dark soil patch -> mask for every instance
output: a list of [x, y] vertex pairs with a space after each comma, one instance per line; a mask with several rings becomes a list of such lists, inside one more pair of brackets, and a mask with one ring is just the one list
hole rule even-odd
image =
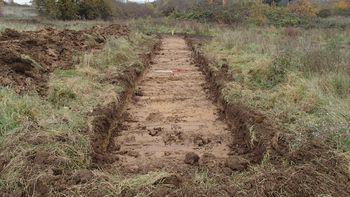
[[73, 56], [79, 52], [101, 48], [105, 42], [110, 37], [128, 36], [129, 31], [126, 26], [118, 25], [111, 25], [104, 27], [95, 27], [90, 29], [77, 31], [73, 30], [59, 30], [51, 28], [47, 28], [37, 31], [18, 32], [7, 28], [0, 36], [0, 86], [11, 86], [19, 93], [24, 91], [33, 90], [44, 96], [45, 94], [47, 81], [51, 72], [58, 68], [63, 69], [68, 69], [72, 67], [74, 63]]

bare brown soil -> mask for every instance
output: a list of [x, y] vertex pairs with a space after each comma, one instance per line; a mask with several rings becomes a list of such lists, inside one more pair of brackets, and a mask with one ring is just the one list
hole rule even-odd
[[125, 114], [126, 120], [123, 124], [120, 136], [116, 137], [115, 142], [119, 147], [116, 153], [120, 159], [117, 163], [118, 170], [125, 173], [145, 173], [162, 169], [170, 172], [176, 170], [183, 169], [189, 166], [198, 164], [202, 157], [210, 156], [216, 160], [218, 165], [223, 162], [227, 158], [230, 151], [228, 145], [231, 140], [226, 124], [219, 119], [219, 110], [208, 97], [205, 77], [199, 69], [191, 61], [191, 51], [187, 46], [184, 39], [177, 37], [165, 37], [159, 54], [154, 58], [154, 63], [142, 79], [135, 93], [135, 96], [132, 102], [128, 104]]
[[58, 68], [63, 69], [70, 69], [73, 65], [73, 56], [81, 52], [101, 48], [107, 39], [112, 36], [124, 36], [128, 35], [129, 31], [126, 26], [116, 25], [112, 25], [105, 27], [95, 27], [90, 29], [77, 31], [73, 30], [59, 30], [51, 28], [45, 28], [38, 31], [18, 32], [7, 28], [0, 36], [0, 86], [11, 86], [18, 92], [33, 90], [41, 94], [45, 94], [46, 86], [49, 74]]

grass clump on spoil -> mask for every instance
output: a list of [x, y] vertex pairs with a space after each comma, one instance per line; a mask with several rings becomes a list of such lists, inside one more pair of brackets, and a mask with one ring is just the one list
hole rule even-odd
[[[89, 126], [92, 120], [87, 115], [98, 105], [104, 105], [119, 98], [119, 94], [125, 87], [120, 80], [111, 76], [122, 76], [124, 71], [130, 67], [137, 66], [142, 72], [143, 68], [138, 55], [153, 44], [153, 38], [137, 33], [132, 33], [128, 39], [118, 38], [110, 39], [102, 50], [82, 55], [80, 63], [72, 69], [66, 70], [57, 70], [53, 72], [48, 83], [48, 94], [46, 99], [31, 93], [18, 94], [10, 88], [0, 88], [0, 148], [1, 152], [0, 157], [1, 181], [0, 190], [2, 194], [9, 194], [20, 193], [21, 195], [36, 196], [43, 194], [64, 194], [73, 195], [83, 191], [84, 187], [90, 185], [78, 186], [74, 185], [97, 181], [96, 177], [100, 172], [83, 171], [91, 165], [91, 155], [92, 151], [90, 139]], [[86, 175], [88, 180], [83, 179]], [[95, 185], [97, 187], [103, 183]]]
[[[233, 176], [233, 184], [239, 189], [238, 194], [252, 196], [261, 194], [281, 196], [298, 195], [336, 195], [345, 196], [349, 194], [347, 182], [349, 177], [350, 123], [350, 76], [349, 67], [350, 63], [348, 46], [350, 33], [346, 30], [334, 29], [293, 29], [270, 27], [238, 27], [233, 30], [226, 30], [207, 44], [200, 48], [211, 62], [209, 66], [211, 70], [219, 71], [228, 66], [228, 70], [224, 70], [229, 79], [222, 90], [225, 102], [258, 110], [271, 120], [274, 127], [279, 128], [288, 136], [288, 153], [277, 161], [268, 151], [264, 153], [270, 155], [270, 160], [263, 159], [262, 163], [252, 167], [248, 170]], [[246, 120], [250, 131], [250, 139], [259, 142], [261, 137], [266, 137]], [[254, 187], [256, 194], [249, 189], [244, 189], [248, 184], [261, 183]], [[283, 186], [277, 183], [283, 180], [287, 183]], [[282, 180], [277, 181], [276, 176]], [[299, 188], [295, 188], [293, 184]]]

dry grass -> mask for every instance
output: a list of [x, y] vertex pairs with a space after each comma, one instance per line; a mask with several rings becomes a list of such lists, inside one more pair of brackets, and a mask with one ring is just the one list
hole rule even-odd
[[276, 123], [298, 136], [298, 140], [305, 140], [310, 137], [327, 139], [331, 136], [343, 136], [344, 140], [338, 148], [345, 150], [350, 150], [349, 137], [350, 137], [348, 129], [350, 124], [349, 115], [350, 107], [349, 102], [350, 88], [349, 84], [350, 76], [348, 69], [350, 63], [348, 45], [350, 36], [349, 31], [334, 29], [323, 29], [298, 30], [298, 34], [291, 35], [283, 28], [276, 29], [272, 27], [261, 28], [251, 28], [241, 27], [231, 31], [225, 31], [204, 49], [208, 57], [215, 59], [222, 63], [222, 59], [228, 62], [233, 76], [235, 80], [224, 90], [227, 100], [260, 109], [270, 116], [274, 117]]
[[[31, 184], [35, 183], [39, 184], [42, 179], [52, 176], [52, 170], [63, 175], [68, 174], [77, 170], [86, 169], [91, 163], [91, 149], [90, 134], [87, 133], [91, 120], [88, 115], [97, 105], [104, 105], [113, 101], [118, 100], [120, 92], [125, 88], [122, 83], [113, 85], [108, 82], [109, 75], [119, 74], [131, 66], [138, 66], [141, 72], [143, 67], [137, 54], [147, 49], [152, 43], [153, 38], [136, 33], [130, 36], [130, 41], [122, 38], [109, 40], [102, 51], [82, 55], [80, 64], [70, 70], [56, 70], [52, 75], [49, 81], [49, 89], [47, 99], [42, 98], [31, 93], [20, 95], [7, 88], [0, 89], [0, 105], [1, 109], [0, 118], [0, 144], [2, 168], [0, 176], [1, 182], [1, 190], [11, 193], [19, 191], [24, 192], [29, 195], [36, 195]], [[76, 192], [77, 186], [66, 189]]]

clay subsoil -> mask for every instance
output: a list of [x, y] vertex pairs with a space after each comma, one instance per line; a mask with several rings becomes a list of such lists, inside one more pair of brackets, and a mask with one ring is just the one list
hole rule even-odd
[[75, 31], [77, 30], [59, 30], [48, 27], [37, 31], [18, 32], [7, 28], [0, 36], [0, 87], [12, 87], [16, 92], [20, 93], [24, 91], [34, 91], [42, 95], [46, 95], [48, 75], [58, 68], [63, 69], [70, 69], [75, 62], [73, 57], [83, 51], [94, 50], [102, 48], [107, 39], [111, 37], [127, 36], [129, 32], [127, 26], [117, 25], [111, 25], [102, 27], [98, 26], [90, 29]]
[[120, 150], [116, 152], [120, 159], [117, 165], [118, 170], [126, 174], [141, 173], [145, 173], [158, 170], [165, 170], [168, 172], [176, 172], [186, 168], [192, 165], [198, 165], [200, 158], [207, 157], [214, 158], [219, 163], [225, 160], [230, 152], [228, 145], [231, 139], [227, 126], [220, 118], [218, 109], [209, 98], [208, 89], [203, 73], [196, 67], [191, 58], [191, 51], [183, 38], [177, 37], [165, 36], [163, 39], [161, 49], [155, 58], [152, 66], [144, 75], [135, 91], [135, 95], [133, 99], [127, 106], [124, 115], [125, 118], [120, 135], [115, 138], [115, 142]]

